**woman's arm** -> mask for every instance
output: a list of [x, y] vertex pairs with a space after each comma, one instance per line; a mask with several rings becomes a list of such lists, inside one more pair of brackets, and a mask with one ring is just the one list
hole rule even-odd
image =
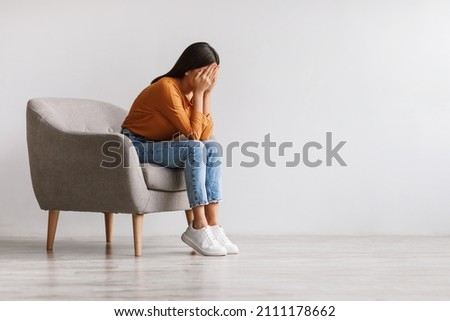
[[206, 124], [200, 137], [201, 142], [202, 141], [211, 139], [211, 138], [213, 131], [213, 121], [211, 115], [208, 115], [206, 119]]
[[[213, 122], [210, 114], [211, 106], [210, 108], [211, 100], [211, 92], [215, 85], [217, 78], [219, 66], [215, 64], [213, 64], [204, 70], [205, 83], [198, 87], [199, 88], [194, 88], [194, 111], [201, 112], [206, 116], [206, 121], [204, 124], [204, 128], [200, 138], [200, 140], [206, 140], [210, 138], [212, 134]], [[197, 74], [200, 78], [202, 75], [202, 70]], [[205, 85], [207, 87], [205, 90]]]
[[211, 136], [212, 130], [212, 121], [209, 115], [210, 105], [210, 98], [209, 98], [216, 73], [214, 65], [211, 65], [206, 68], [198, 71], [194, 78], [194, 83], [192, 103], [193, 103], [190, 116], [189, 118], [183, 107], [183, 96], [178, 87], [171, 82], [158, 82], [163, 93], [159, 98], [161, 102], [154, 105], [160, 106], [160, 112], [184, 135], [190, 139], [199, 140], [206, 140]]
[[203, 112], [207, 117], [210, 113], [210, 100], [211, 92], [206, 90], [203, 96]]
[[194, 81], [193, 98], [194, 110], [202, 113], [206, 116], [208, 116], [210, 112], [210, 96], [211, 92], [215, 85], [217, 79], [218, 69], [219, 68], [217, 64], [210, 64], [207, 68], [199, 70], [195, 76]]
[[211, 76], [212, 80], [211, 85], [205, 90], [203, 100], [203, 112], [207, 117], [210, 113], [210, 101], [211, 93], [215, 86], [217, 79], [219, 70], [219, 66], [217, 65], [212, 65], [215, 67], [213, 67]]
[[205, 124], [200, 140], [207, 140], [211, 137], [213, 129], [213, 124], [212, 117], [210, 113], [210, 97], [211, 91], [205, 91], [204, 95], [203, 96], [203, 112], [206, 117], [206, 121]]
[[[204, 130], [206, 119], [205, 115], [200, 110], [199, 105], [196, 110], [192, 110], [189, 118], [183, 106], [183, 97], [177, 86], [171, 82], [161, 82], [163, 83], [154, 84], [160, 86], [161, 94], [155, 98], [155, 104], [163, 116], [181, 133], [190, 139], [199, 140]], [[203, 102], [200, 106], [202, 108]]]

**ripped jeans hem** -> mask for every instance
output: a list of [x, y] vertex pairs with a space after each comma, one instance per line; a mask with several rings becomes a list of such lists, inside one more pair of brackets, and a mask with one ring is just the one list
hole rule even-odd
[[211, 200], [205, 203], [199, 203], [192, 205], [192, 204], [190, 205], [191, 209], [195, 207], [201, 206], [205, 206], [213, 203], [217, 203], [221, 202], [221, 199], [217, 199], [219, 200]]

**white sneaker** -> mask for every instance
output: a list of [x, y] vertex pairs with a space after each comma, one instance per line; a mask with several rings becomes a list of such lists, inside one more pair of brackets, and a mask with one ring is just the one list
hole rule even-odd
[[194, 229], [191, 223], [185, 232], [181, 236], [182, 241], [188, 245], [201, 254], [207, 256], [223, 256], [227, 254], [226, 248], [220, 245], [214, 237], [211, 230], [209, 226], [204, 227], [200, 229]]
[[229, 240], [224, 231], [222, 227], [218, 225], [213, 225], [215, 226], [210, 226], [210, 228], [215, 238], [220, 245], [226, 248], [227, 252], [227, 254], [238, 254], [239, 252], [239, 248]]

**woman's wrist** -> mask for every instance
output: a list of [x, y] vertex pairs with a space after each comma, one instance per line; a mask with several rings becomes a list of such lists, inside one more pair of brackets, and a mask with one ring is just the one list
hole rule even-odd
[[203, 111], [203, 102], [204, 92], [199, 90], [194, 90], [193, 97], [193, 106], [195, 111], [202, 113]]
[[205, 90], [195, 89], [193, 91], [194, 98], [195, 96], [199, 96], [203, 97], [204, 93], [205, 95]]

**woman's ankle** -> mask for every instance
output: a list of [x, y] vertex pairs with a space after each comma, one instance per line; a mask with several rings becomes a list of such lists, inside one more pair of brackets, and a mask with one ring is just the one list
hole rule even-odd
[[201, 229], [207, 226], [208, 226], [208, 222], [201, 220], [193, 220], [192, 225], [194, 229]]

